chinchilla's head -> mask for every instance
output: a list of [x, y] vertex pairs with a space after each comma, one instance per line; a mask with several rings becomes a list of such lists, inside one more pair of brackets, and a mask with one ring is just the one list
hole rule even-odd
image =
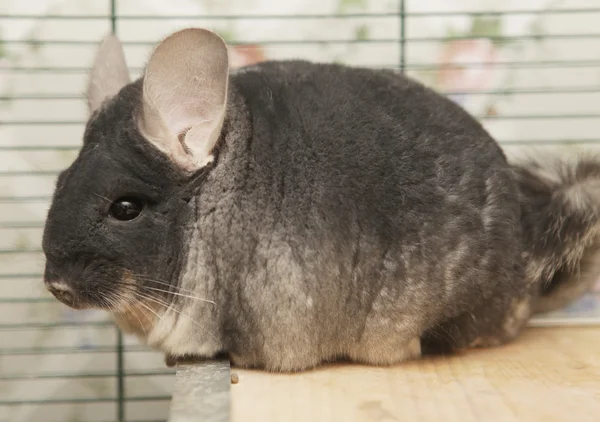
[[228, 53], [223, 40], [212, 32], [200, 29], [187, 29], [169, 36], [156, 47], [140, 80], [130, 83], [121, 43], [113, 36], [106, 38], [99, 48], [89, 80], [88, 95], [89, 116], [80, 153], [70, 167], [60, 174], [44, 230], [43, 249], [46, 259], [44, 279], [47, 288], [61, 301], [74, 308], [103, 308], [118, 313], [139, 302], [152, 309], [165, 305], [168, 296], [163, 293], [175, 289], [185, 258], [185, 227], [193, 217], [193, 189], [213, 159], [213, 151], [222, 131], [227, 101], [228, 77]]

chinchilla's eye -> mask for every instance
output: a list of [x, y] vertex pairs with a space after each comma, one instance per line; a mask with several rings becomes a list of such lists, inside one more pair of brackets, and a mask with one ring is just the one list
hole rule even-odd
[[122, 197], [117, 200], [111, 205], [110, 210], [110, 215], [114, 218], [121, 221], [129, 221], [134, 219], [140, 215], [144, 207], [144, 202], [138, 198], [130, 197]]

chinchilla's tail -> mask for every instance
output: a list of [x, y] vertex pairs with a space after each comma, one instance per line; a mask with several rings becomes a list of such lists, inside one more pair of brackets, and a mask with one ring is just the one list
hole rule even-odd
[[520, 188], [521, 217], [525, 245], [524, 252], [528, 280], [539, 286], [541, 294], [534, 307], [534, 313], [546, 312], [562, 308], [588, 291], [600, 276], [600, 171], [600, 157], [580, 157], [576, 159], [550, 158], [524, 158], [512, 164]]

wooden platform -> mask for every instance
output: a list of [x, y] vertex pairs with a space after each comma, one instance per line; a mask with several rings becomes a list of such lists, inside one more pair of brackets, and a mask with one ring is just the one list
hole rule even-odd
[[565, 328], [530, 328], [516, 343], [496, 349], [472, 351], [459, 356], [411, 362], [392, 368], [375, 368], [356, 366], [331, 367], [295, 375], [276, 375], [232, 369], [239, 377], [239, 382], [231, 386], [231, 421], [291, 422], [295, 421], [310, 422], [328, 421], [343, 422], [415, 421], [424, 422], [496, 422], [559, 422], [600, 422], [600, 328], [569, 327]]

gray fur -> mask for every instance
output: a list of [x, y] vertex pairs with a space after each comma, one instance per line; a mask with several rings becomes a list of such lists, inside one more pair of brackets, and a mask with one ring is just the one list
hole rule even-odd
[[522, 220], [526, 237], [524, 255], [527, 265], [528, 280], [539, 288], [542, 294], [535, 305], [536, 312], [548, 312], [565, 306], [589, 290], [600, 274], [600, 248], [598, 234], [600, 215], [600, 165], [596, 158], [585, 157], [557, 158], [543, 155], [514, 163], [514, 170], [520, 187], [523, 212]]
[[[189, 178], [139, 134], [134, 117], [140, 105], [143, 79], [127, 86], [90, 119], [79, 158], [59, 179], [43, 239], [47, 260], [46, 281], [59, 280], [72, 286], [79, 296], [78, 307], [106, 307], [128, 321], [121, 324], [170, 357], [230, 355], [237, 365], [277, 371], [303, 370], [337, 358], [378, 365], [394, 364], [424, 353], [500, 344], [514, 338], [525, 324], [542, 289], [560, 268], [572, 276], [596, 233], [597, 197], [591, 187], [579, 187], [580, 179], [556, 179], [509, 164], [499, 146], [473, 118], [457, 105], [412, 80], [392, 72], [295, 61], [263, 63], [230, 75], [226, 118], [212, 163]], [[155, 323], [137, 329], [124, 304], [112, 306], [101, 298], [125, 294], [120, 279], [134, 280], [136, 295], [147, 287], [164, 288], [158, 281], [169, 281], [169, 291], [155, 294], [166, 306], [155, 305]], [[136, 189], [152, 200], [139, 218], [127, 223], [109, 221], [100, 195], [114, 202], [120, 192], [136, 193]], [[553, 194], [570, 183], [571, 188], [562, 196]], [[553, 232], [538, 225], [543, 220]], [[135, 301], [152, 303], [140, 296]]]

